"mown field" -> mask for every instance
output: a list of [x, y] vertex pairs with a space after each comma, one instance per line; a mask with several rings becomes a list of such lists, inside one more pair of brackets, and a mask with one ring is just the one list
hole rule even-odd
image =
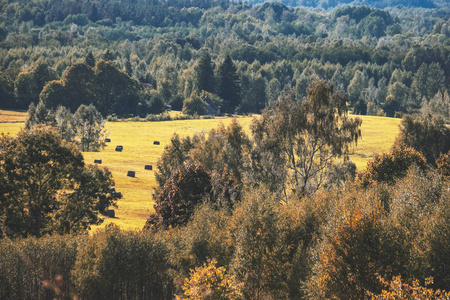
[[[142, 228], [147, 217], [153, 208], [152, 193], [156, 183], [154, 174], [155, 170], [150, 171], [143, 168], [147, 164], [155, 165], [164, 148], [174, 133], [181, 135], [191, 135], [197, 132], [206, 131], [216, 127], [221, 122], [227, 125], [231, 122], [231, 118], [220, 118], [216, 119], [187, 120], [154, 122], [108, 122], [106, 126], [111, 142], [102, 152], [84, 153], [86, 163], [93, 163], [95, 159], [102, 159], [102, 165], [110, 169], [116, 183], [116, 190], [122, 192], [123, 198], [119, 200], [115, 218], [107, 218], [101, 227], [113, 222], [125, 229], [138, 229]], [[398, 132], [399, 119], [368, 116], [362, 116], [362, 139], [351, 152], [351, 159], [357, 165], [358, 169], [362, 170], [375, 153], [387, 152], [392, 145]], [[27, 114], [0, 110], [0, 133], [16, 134], [23, 126]], [[241, 117], [237, 120], [248, 132], [252, 117]], [[136, 178], [128, 177], [126, 172], [131, 170], [136, 172]], [[115, 152], [116, 145], [123, 145], [123, 152]], [[159, 141], [161, 145], [153, 145], [153, 141]]]

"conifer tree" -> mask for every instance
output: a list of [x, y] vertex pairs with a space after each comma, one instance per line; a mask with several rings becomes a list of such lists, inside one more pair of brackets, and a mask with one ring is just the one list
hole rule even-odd
[[240, 82], [235, 65], [228, 54], [223, 63], [220, 65], [219, 70], [218, 79], [219, 83], [218, 88], [218, 94], [223, 100], [223, 111], [231, 113], [239, 106], [241, 101], [240, 88]]
[[198, 90], [203, 91], [203, 90], [209, 92], [214, 93], [215, 91], [216, 81], [215, 83], [214, 67], [210, 57], [209, 53], [205, 51], [201, 56], [198, 64], [195, 68], [196, 79], [196, 83]]

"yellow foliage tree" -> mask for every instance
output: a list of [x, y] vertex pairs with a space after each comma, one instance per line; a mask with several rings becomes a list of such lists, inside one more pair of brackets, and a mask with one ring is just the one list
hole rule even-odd
[[213, 260], [208, 260], [202, 267], [198, 267], [193, 270], [191, 270], [190, 277], [185, 279], [185, 282], [182, 288], [184, 292], [182, 296], [176, 296], [177, 300], [185, 299], [194, 300], [206, 300], [210, 299], [219, 300], [226, 300], [243, 299], [242, 293], [241, 291], [242, 285], [235, 280], [234, 276], [226, 274], [226, 269], [223, 267], [216, 267], [217, 262], [214, 258]]
[[450, 299], [450, 293], [444, 291], [438, 290], [434, 290], [426, 287], [433, 283], [433, 278], [427, 278], [425, 283], [425, 287], [420, 286], [418, 280], [413, 281], [412, 285], [409, 285], [403, 282], [402, 281], [400, 276], [396, 276], [388, 283], [389, 287], [389, 290], [383, 290], [381, 294], [372, 296], [372, 300], [433, 300]]

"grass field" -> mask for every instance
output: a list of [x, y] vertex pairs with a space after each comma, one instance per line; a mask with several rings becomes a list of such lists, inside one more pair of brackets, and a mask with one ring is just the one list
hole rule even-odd
[[[118, 201], [118, 209], [116, 209], [116, 218], [107, 218], [101, 227], [113, 222], [125, 229], [141, 229], [153, 207], [152, 195], [155, 184], [154, 167], [152, 171], [143, 169], [146, 163], [155, 166], [157, 161], [173, 134], [177, 133], [182, 136], [216, 128], [221, 121], [225, 126], [231, 122], [231, 118], [215, 119], [189, 120], [154, 122], [107, 122], [106, 127], [111, 141], [105, 149], [100, 152], [92, 153], [84, 153], [85, 162], [89, 164], [93, 163], [95, 159], [102, 159], [102, 165], [110, 169], [116, 183], [116, 190], [122, 192], [123, 198]], [[362, 116], [362, 139], [352, 151], [351, 158], [360, 170], [364, 169], [367, 162], [376, 153], [388, 151], [392, 145], [398, 132], [399, 119], [367, 116]], [[24, 127], [24, 123], [5, 123], [16, 121], [21, 122], [25, 121], [26, 113], [20, 113], [0, 111], [0, 132], [14, 134]], [[237, 120], [248, 132], [252, 117], [242, 117]], [[128, 169], [136, 172], [136, 178], [126, 177]], [[115, 152], [116, 145], [123, 145], [123, 152]], [[153, 145], [153, 141], [159, 141], [161, 145]]]

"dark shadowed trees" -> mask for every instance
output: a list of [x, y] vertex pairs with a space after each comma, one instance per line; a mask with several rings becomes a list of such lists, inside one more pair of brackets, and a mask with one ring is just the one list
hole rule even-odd
[[219, 66], [218, 75], [218, 94], [223, 100], [222, 110], [229, 113], [233, 113], [240, 104], [241, 100], [240, 82], [235, 65], [228, 54], [223, 63]]
[[196, 78], [195, 78], [197, 89], [200, 91], [206, 91], [211, 93], [215, 93], [216, 89], [216, 79], [214, 73], [214, 66], [211, 60], [211, 58], [208, 52], [204, 51], [201, 56], [199, 61], [195, 69]]

